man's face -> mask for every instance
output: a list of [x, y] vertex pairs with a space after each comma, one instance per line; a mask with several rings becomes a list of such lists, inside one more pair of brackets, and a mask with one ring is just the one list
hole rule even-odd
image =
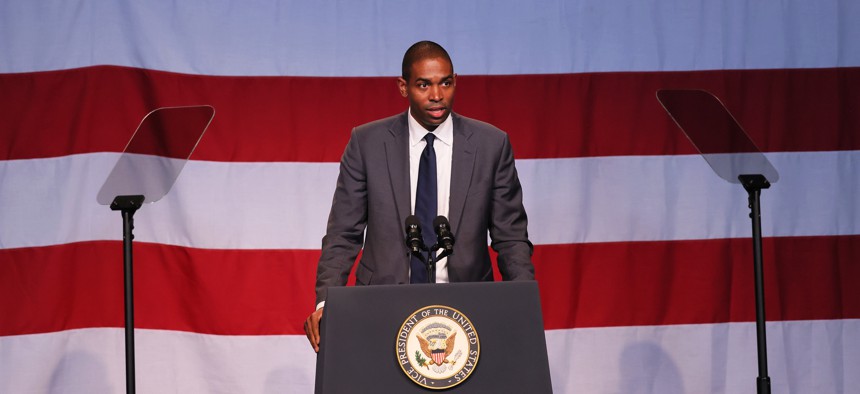
[[409, 99], [412, 116], [427, 130], [432, 131], [449, 116], [453, 104], [456, 80], [451, 63], [443, 58], [428, 58], [412, 63], [409, 82], [398, 77], [398, 85], [401, 95]]

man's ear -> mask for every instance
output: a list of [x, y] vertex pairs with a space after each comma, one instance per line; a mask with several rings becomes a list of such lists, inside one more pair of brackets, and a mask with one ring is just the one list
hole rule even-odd
[[401, 77], [397, 77], [397, 85], [400, 93], [403, 97], [407, 97], [407, 84], [406, 80]]

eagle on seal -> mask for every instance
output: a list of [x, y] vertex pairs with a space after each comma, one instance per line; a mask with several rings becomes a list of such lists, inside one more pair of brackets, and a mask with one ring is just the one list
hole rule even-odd
[[454, 332], [446, 338], [439, 338], [438, 334], [436, 335], [431, 335], [429, 340], [424, 338], [420, 335], [416, 335], [422, 351], [428, 358], [432, 359], [434, 364], [440, 366], [447, 361], [448, 356], [453, 352], [456, 332]]

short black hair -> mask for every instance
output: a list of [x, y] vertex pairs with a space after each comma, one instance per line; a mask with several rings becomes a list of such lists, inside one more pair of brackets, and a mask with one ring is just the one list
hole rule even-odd
[[402, 78], [409, 82], [411, 66], [415, 63], [421, 60], [435, 58], [442, 58], [448, 61], [451, 65], [453, 71], [453, 64], [449, 55], [445, 49], [440, 45], [431, 41], [419, 41], [414, 44], [408, 49], [404, 55], [402, 65]]

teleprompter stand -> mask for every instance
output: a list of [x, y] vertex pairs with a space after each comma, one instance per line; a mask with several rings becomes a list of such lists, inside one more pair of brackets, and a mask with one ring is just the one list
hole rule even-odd
[[103, 205], [110, 205], [111, 210], [121, 212], [123, 224], [124, 320], [126, 380], [126, 393], [135, 393], [134, 318], [133, 264], [134, 214], [147, 202], [151, 203], [160, 200], [170, 189], [214, 116], [214, 109], [210, 106], [160, 107], [144, 117], [98, 194], [97, 201]]
[[731, 183], [740, 183], [748, 193], [748, 197], [752, 227], [755, 292], [757, 348], [758, 363], [757, 394], [771, 394], [771, 385], [767, 370], [766, 324], [763, 272], [760, 191], [769, 188], [771, 184], [779, 179], [779, 174], [767, 159], [758, 149], [727, 109], [714, 95], [702, 90], [657, 90], [657, 98], [675, 122], [679, 126], [717, 175]]

